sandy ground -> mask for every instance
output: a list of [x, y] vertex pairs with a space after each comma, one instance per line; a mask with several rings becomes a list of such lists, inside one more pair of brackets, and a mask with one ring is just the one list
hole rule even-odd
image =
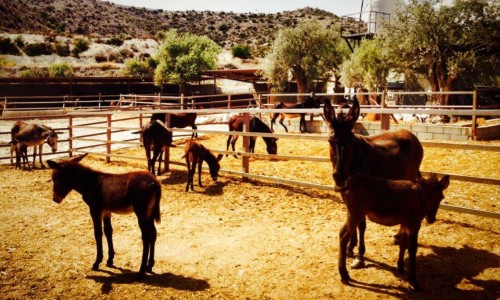
[[[2, 299], [409, 299], [497, 299], [500, 295], [499, 220], [440, 210], [435, 225], [422, 224], [417, 261], [417, 271], [424, 290], [420, 293], [411, 292], [405, 275], [399, 275], [396, 269], [397, 247], [391, 244], [396, 228], [388, 228], [369, 222], [366, 236], [368, 268], [349, 271], [354, 281], [352, 285], [343, 285], [337, 272], [338, 232], [345, 219], [345, 209], [337, 193], [251, 180], [225, 175], [215, 184], [205, 171], [202, 178], [205, 187], [195, 186], [195, 192], [184, 193], [186, 171], [184, 167], [172, 165], [170, 171], [158, 176], [162, 184], [161, 224], [157, 224], [158, 234], [155, 273], [138, 282], [134, 276], [140, 265], [141, 245], [140, 232], [134, 215], [117, 215], [113, 217], [115, 251], [115, 268], [103, 266], [97, 271], [90, 270], [95, 257], [95, 244], [88, 209], [77, 192], [71, 192], [61, 205], [52, 202], [50, 170], [37, 168], [31, 171], [16, 170], [8, 164], [0, 164], [0, 192], [4, 195], [0, 215], [0, 287]], [[500, 155], [494, 152], [468, 151], [452, 151], [448, 149], [426, 148], [422, 169], [468, 175], [499, 178]], [[331, 164], [251, 159], [250, 169], [253, 173], [331, 185]], [[498, 212], [500, 186], [453, 182], [445, 193], [447, 203]], [[283, 138], [278, 141], [280, 155], [328, 156], [328, 145], [323, 142], [298, 143]], [[107, 165], [101, 157], [91, 155], [81, 162], [101, 171], [118, 173], [146, 168], [146, 161], [114, 159]], [[210, 136], [201, 137], [200, 142], [212, 149], [225, 149], [225, 136]], [[223, 169], [241, 171], [241, 160], [226, 156], [221, 162]], [[142, 148], [116, 150], [119, 154], [144, 157]], [[171, 149], [172, 160], [180, 161], [182, 147]], [[264, 143], [258, 140], [256, 153], [265, 153]], [[241, 138], [237, 146], [241, 150]]]

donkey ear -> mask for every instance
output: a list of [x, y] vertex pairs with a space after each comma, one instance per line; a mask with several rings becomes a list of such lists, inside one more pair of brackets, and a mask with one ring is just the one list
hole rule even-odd
[[217, 157], [217, 161], [219, 161], [223, 158], [223, 154], [219, 154]]
[[442, 189], [443, 190], [444, 190], [449, 186], [450, 180], [449, 175], [445, 175], [440, 181], [439, 183]]
[[331, 125], [336, 121], [336, 117], [334, 109], [331, 104], [329, 100], [325, 100], [324, 109], [324, 116], [326, 121]]
[[358, 119], [360, 114], [360, 106], [358, 101], [357, 98], [355, 98], [353, 104], [348, 113], [346, 119], [349, 124], [353, 127]]
[[84, 154], [76, 156], [69, 161], [74, 162], [78, 163], [79, 162], [89, 154], [87, 153]]
[[47, 162], [50, 168], [56, 170], [61, 170], [62, 168], [62, 166], [58, 163], [52, 160], [48, 160]]

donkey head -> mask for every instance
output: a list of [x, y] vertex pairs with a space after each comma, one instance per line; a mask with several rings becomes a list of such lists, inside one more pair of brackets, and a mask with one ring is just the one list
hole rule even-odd
[[50, 146], [53, 153], [57, 152], [58, 135], [57, 134], [53, 129], [47, 129], [49, 130], [44, 133], [44, 137], [46, 137], [46, 143]]
[[57, 203], [61, 203], [71, 190], [75, 189], [75, 183], [81, 180], [81, 178], [77, 178], [73, 170], [70, 166], [75, 164], [82, 160], [87, 154], [83, 154], [75, 157], [71, 159], [58, 162], [54, 160], [48, 160], [47, 162], [49, 166], [52, 170], [53, 192], [53, 201]]
[[333, 179], [338, 187], [343, 187], [345, 184], [345, 180], [351, 175], [352, 165], [357, 162], [354, 162], [354, 135], [352, 130], [360, 114], [360, 109], [359, 102], [355, 99], [353, 104], [346, 115], [342, 113], [337, 116], [334, 109], [330, 103], [330, 101], [325, 101], [324, 110], [325, 119], [329, 124], [333, 132], [329, 137], [330, 151], [330, 157], [334, 171], [333, 174]]
[[442, 200], [444, 197], [443, 191], [449, 186], [450, 180], [449, 175], [445, 175], [439, 180], [435, 174], [430, 177], [426, 179], [422, 177], [417, 178], [417, 183], [420, 187], [421, 191], [421, 196], [426, 209], [426, 219], [429, 224], [435, 223], [438, 209]]

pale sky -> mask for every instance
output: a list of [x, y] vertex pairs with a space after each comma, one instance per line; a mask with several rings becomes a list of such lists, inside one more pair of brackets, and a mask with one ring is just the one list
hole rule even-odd
[[[251, 12], [254, 13], [273, 13], [293, 10], [306, 7], [319, 8], [339, 16], [359, 13], [361, 9], [361, 0], [106, 0], [108, 1], [123, 5], [156, 9], [160, 9], [172, 11], [183, 11], [187, 10], [204, 11], [221, 11], [239, 13]], [[364, 0], [364, 7], [370, 1]]]

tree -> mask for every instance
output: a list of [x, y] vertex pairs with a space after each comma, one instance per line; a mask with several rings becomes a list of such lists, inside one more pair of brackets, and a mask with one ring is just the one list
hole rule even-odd
[[[395, 65], [401, 70], [409, 69], [413, 71], [426, 74], [433, 91], [450, 91], [455, 90], [458, 79], [465, 76], [477, 67], [484, 66], [484, 61], [495, 61], [498, 65], [500, 44], [500, 3], [495, 0], [455, 0], [452, 5], [443, 5], [437, 0], [410, 0], [408, 4], [401, 7], [392, 18], [391, 22], [385, 25], [381, 36]], [[451, 104], [447, 96], [439, 100], [444, 105]]]
[[[326, 82], [337, 70], [342, 61], [346, 55], [345, 48], [340, 47], [340, 39], [337, 31], [325, 29], [316, 21], [306, 21], [300, 23], [294, 28], [287, 28], [279, 31], [270, 51], [266, 58], [269, 62], [264, 71], [264, 75], [273, 86], [273, 90], [282, 91], [289, 80], [289, 74], [297, 83], [298, 93], [305, 93], [312, 92], [314, 88], [314, 84], [316, 80]], [[302, 101], [302, 96], [297, 99]]]
[[349, 59], [345, 60], [340, 67], [340, 80], [343, 85], [351, 87], [357, 84], [362, 86], [370, 90], [376, 90], [380, 87], [385, 86], [390, 69], [390, 65], [388, 62], [386, 51], [383, 51], [382, 42], [380, 39], [375, 38], [374, 40], [364, 40], [359, 47], [355, 48]]
[[189, 81], [200, 80], [203, 71], [214, 69], [217, 62], [217, 57], [220, 52], [220, 47], [213, 41], [206, 37], [187, 33], [181, 35], [174, 30], [170, 30], [160, 35], [163, 39], [158, 51], [156, 59], [158, 64], [154, 74], [155, 85], [160, 86], [167, 82], [179, 85], [180, 94], [186, 94], [186, 85]]
[[144, 76], [144, 74], [148, 73], [148, 68], [147, 63], [138, 59], [132, 58], [134, 59], [129, 59], [125, 61], [125, 65], [124, 74], [131, 76], [136, 77]]

